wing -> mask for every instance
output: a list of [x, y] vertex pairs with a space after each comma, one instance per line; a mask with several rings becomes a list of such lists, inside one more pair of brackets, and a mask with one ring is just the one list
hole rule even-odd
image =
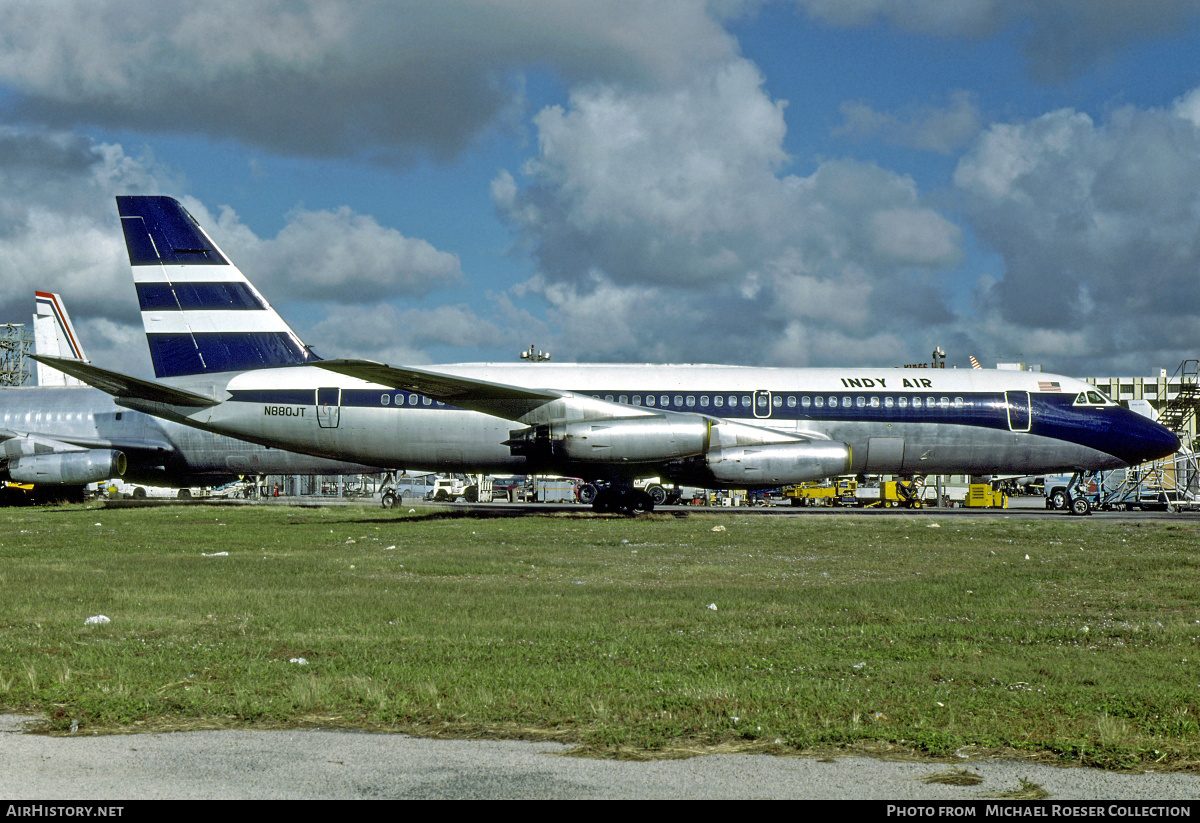
[[92, 450], [97, 449], [115, 449], [130, 453], [145, 453], [159, 455], [176, 452], [176, 446], [165, 440], [125, 438], [80, 437], [58, 434], [46, 434], [35, 432], [21, 432], [0, 428], [0, 455], [10, 457], [17, 456]]
[[377, 384], [414, 392], [463, 408], [522, 423], [535, 428], [539, 425], [569, 423], [599, 423], [603, 421], [624, 421], [637, 427], [652, 425], [652, 420], [694, 420], [702, 418], [717, 432], [717, 441], [727, 445], [747, 446], [768, 443], [826, 441], [830, 437], [818, 432], [783, 432], [709, 415], [703, 415], [623, 404], [565, 391], [526, 388], [412, 368], [398, 368], [371, 361], [343, 359], [316, 362], [311, 365]]
[[205, 407], [217, 405], [221, 402], [213, 398], [157, 382], [140, 379], [104, 369], [84, 362], [66, 358], [30, 354], [31, 359], [48, 365], [121, 399], [138, 399], [178, 406]]
[[535, 411], [569, 396], [567, 392], [539, 389], [531, 389], [411, 368], [399, 368], [372, 361], [345, 359], [315, 361], [314, 366], [374, 383], [417, 393], [445, 403], [509, 420], [518, 421]]

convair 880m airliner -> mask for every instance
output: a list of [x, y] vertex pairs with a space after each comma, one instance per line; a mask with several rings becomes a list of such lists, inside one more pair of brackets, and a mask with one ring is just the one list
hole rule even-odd
[[53, 365], [115, 395], [120, 404], [203, 429], [330, 458], [433, 470], [563, 474], [605, 484], [594, 505], [601, 510], [631, 511], [652, 505], [632, 484], [634, 478], [655, 475], [708, 488], [763, 488], [860, 472], [896, 474], [1038, 474], [1055, 471], [1093, 471], [1130, 465], [1170, 454], [1178, 448], [1178, 438], [1164, 427], [1120, 407], [1081, 380], [1041, 373], [987, 370], [799, 369], [696, 365], [466, 364], [415, 369], [357, 360], [320, 360], [302, 342], [178, 202], [168, 197], [117, 197], [117, 201], [157, 380], [140, 380], [86, 365], [55, 361]]

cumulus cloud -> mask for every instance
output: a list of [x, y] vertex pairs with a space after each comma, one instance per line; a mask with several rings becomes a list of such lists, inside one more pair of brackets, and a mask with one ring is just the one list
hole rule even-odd
[[449, 160], [522, 99], [517, 70], [544, 65], [567, 80], [598, 78], [637, 86], [676, 82], [698, 63], [728, 57], [736, 46], [699, 0], [612, 3], [601, 0], [468, 0], [293, 3], [285, 0], [211, 0], [165, 4], [154, 0], [56, 0], [42, 3], [17, 3], [0, 6], [0, 81], [23, 95], [19, 106], [24, 115], [58, 126], [91, 123], [122, 128], [232, 138], [282, 153], [322, 156], [357, 153], [387, 162], [405, 162], [419, 156]]
[[389, 303], [372, 306], [336, 306], [319, 322], [297, 330], [304, 339], [314, 341], [314, 347], [322, 357], [363, 357], [393, 364], [421, 364], [430, 362], [428, 350], [431, 346], [474, 347], [484, 340], [501, 336], [501, 329], [491, 320], [480, 317], [465, 305], [450, 305], [429, 309], [400, 310]]
[[[1101, 123], [1082, 113], [1064, 108], [1027, 122], [991, 126], [959, 164], [954, 178], [976, 233], [1004, 257], [1005, 274], [982, 290], [982, 311], [1022, 332], [1031, 342], [1024, 349], [1033, 349], [1040, 339], [1050, 350], [1065, 351], [1080, 370], [1105, 359], [1113, 362], [1134, 352], [1163, 355], [1176, 362], [1186, 354], [1194, 357], [1195, 337], [1184, 318], [1193, 318], [1200, 309], [1195, 280], [1200, 262], [1200, 129], [1190, 117], [1193, 93], [1169, 109], [1119, 109]], [[1087, 345], [1065, 345], [1061, 335], [1084, 334]]]
[[295, 211], [288, 216], [288, 224], [273, 238], [259, 238], [241, 222], [233, 208], [222, 207], [216, 220], [212, 219], [202, 205], [195, 203], [194, 215], [229, 256], [266, 293], [279, 295], [278, 299], [357, 303], [398, 296], [416, 296], [459, 283], [463, 276], [457, 256], [438, 250], [426, 241], [407, 237], [394, 229], [381, 226], [372, 216], [355, 214], [347, 206], [331, 211]]
[[[82, 333], [92, 317], [105, 316], [127, 324], [139, 318], [112, 192], [117, 191], [141, 191], [154, 194], [164, 179], [149, 160], [129, 157], [120, 147], [66, 132], [0, 127], [0, 323], [31, 323], [34, 290], [49, 290], [61, 293]], [[104, 351], [104, 342], [84, 341], [90, 352]], [[124, 364], [134, 360], [122, 357]]]
[[905, 30], [947, 36], [975, 36], [991, 32], [1006, 19], [1005, 6], [1021, 5], [1021, 0], [961, 0], [952, 3], [941, 0], [793, 0], [798, 6], [814, 17], [838, 26], [857, 27], [872, 25], [882, 19]]
[[[124, 242], [113, 196], [117, 194], [179, 194], [179, 181], [149, 157], [130, 157], [121, 146], [62, 131], [0, 127], [0, 312], [0, 323], [29, 323], [33, 312], [33, 291], [48, 290], [62, 294], [91, 359], [112, 368], [140, 374], [148, 373], [148, 359]], [[217, 218], [200, 201], [184, 196], [183, 203], [275, 305], [313, 301], [374, 305], [393, 298], [409, 298], [461, 283], [462, 273], [457, 256], [438, 250], [426, 241], [405, 236], [345, 207], [331, 211], [295, 211], [274, 238], [260, 238], [229, 207], [220, 208]], [[486, 328], [477, 318], [455, 317], [451, 308], [437, 314], [442, 333], [421, 326], [424, 337], [443, 341], [452, 326]], [[404, 326], [414, 325], [414, 318], [399, 317]]]
[[[568, 106], [547, 108], [536, 117], [539, 152], [525, 165], [520, 179], [505, 171], [494, 180], [492, 192], [499, 212], [518, 235], [520, 246], [538, 262], [538, 275], [525, 288], [547, 299], [561, 323], [579, 337], [558, 344], [587, 359], [664, 357], [668, 359], [795, 363], [809, 359], [812, 353], [775, 346], [801, 322], [812, 337], [832, 332], [847, 336], [879, 332], [880, 320], [869, 311], [876, 289], [887, 294], [894, 278], [931, 277], [962, 260], [960, 229], [923, 202], [913, 180], [867, 163], [831, 159], [806, 177], [786, 174], [784, 102], [770, 99], [753, 64], [733, 59], [673, 90], [632, 92], [596, 85], [573, 92]], [[915, 316], [899, 309], [881, 322], [911, 328]], [[874, 350], [869, 362], [893, 355]]]
[[957, 152], [978, 134], [982, 127], [981, 117], [973, 95], [965, 90], [951, 93], [949, 105], [944, 108], [926, 107], [904, 116], [876, 111], [865, 103], [856, 100], [843, 103], [840, 109], [845, 122], [834, 131], [835, 135], [879, 139], [886, 143], [945, 154]]
[[1179, 31], [1200, 16], [1200, 0], [1160, 0], [1149, 6], [1141, 0], [917, 0], [794, 0], [797, 6], [816, 19], [841, 27], [864, 27], [883, 21], [904, 31], [943, 37], [986, 37], [1011, 27], [1022, 45], [1030, 75], [1041, 82], [1058, 82], [1073, 78], [1095, 64], [1111, 58], [1126, 47]]

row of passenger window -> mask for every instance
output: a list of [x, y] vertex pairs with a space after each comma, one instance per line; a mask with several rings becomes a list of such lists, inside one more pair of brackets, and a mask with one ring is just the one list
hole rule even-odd
[[[966, 405], [963, 397], [880, 396], [820, 395], [788, 395], [772, 394], [770, 398], [770, 405], [777, 409], [784, 407], [809, 409], [838, 408], [883, 408], [890, 409], [951, 408], [962, 409]], [[756, 405], [759, 413], [765, 412], [768, 404], [768, 395], [682, 395], [609, 395], [602, 397], [605, 401], [643, 406], [669, 408], [714, 408], [735, 410], [739, 408], [749, 410]], [[381, 405], [431, 406], [436, 404], [427, 396], [399, 393], [394, 396], [386, 394], [381, 395]], [[443, 402], [437, 401], [436, 406], [445, 406]], [[594, 399], [601, 399], [600, 395], [594, 395]]]
[[[960, 396], [952, 397], [893, 396], [805, 395], [800, 396], [772, 394], [769, 402], [777, 410], [785, 405], [789, 408], [827, 408], [924, 408], [961, 409], [965, 407], [964, 398]], [[670, 408], [710, 408], [740, 408], [749, 410], [756, 405], [760, 412], [767, 408], [768, 394], [748, 395], [711, 396], [705, 395], [603, 395], [605, 401]]]
[[[419, 404], [426, 406], [430, 406], [435, 405], [435, 401], [428, 397], [415, 394], [398, 393], [394, 397], [394, 405], [399, 406], [406, 405], [406, 397], [408, 406], [416, 406]], [[386, 406], [393, 404], [393, 397], [387, 393], [381, 396], [381, 405]], [[436, 401], [436, 406], [445, 406], [445, 402]]]

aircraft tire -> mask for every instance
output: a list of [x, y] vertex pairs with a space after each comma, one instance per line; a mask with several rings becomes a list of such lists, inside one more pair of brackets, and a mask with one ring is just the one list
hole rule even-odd
[[598, 490], [596, 486], [590, 483], [586, 483], [579, 487], [578, 497], [579, 502], [585, 505], [593, 504], [596, 500], [598, 495]]
[[1091, 513], [1091, 507], [1089, 501], [1083, 497], [1076, 497], [1071, 502], [1071, 513], [1075, 515], [1082, 516], [1087, 515]]
[[466, 488], [464, 495], [466, 502], [470, 503], [474, 503], [478, 502], [478, 487], [473, 485]]
[[390, 490], [384, 492], [381, 498], [381, 504], [384, 509], [389, 509], [395, 507], [400, 499], [396, 493]]
[[[618, 493], [618, 503], [616, 509], [619, 513], [628, 516], [633, 516], [644, 509], [641, 508], [643, 504], [643, 492], [635, 490], [622, 491]], [[651, 505], [647, 494], [645, 497], [645, 504]]]
[[653, 505], [661, 505], [666, 501], [667, 495], [666, 491], [662, 486], [656, 485], [652, 485], [644, 491], [649, 497]]
[[1065, 492], [1060, 489], [1053, 492], [1049, 498], [1047, 498], [1049, 508], [1056, 510], [1062, 510], [1067, 508], [1067, 500]]

